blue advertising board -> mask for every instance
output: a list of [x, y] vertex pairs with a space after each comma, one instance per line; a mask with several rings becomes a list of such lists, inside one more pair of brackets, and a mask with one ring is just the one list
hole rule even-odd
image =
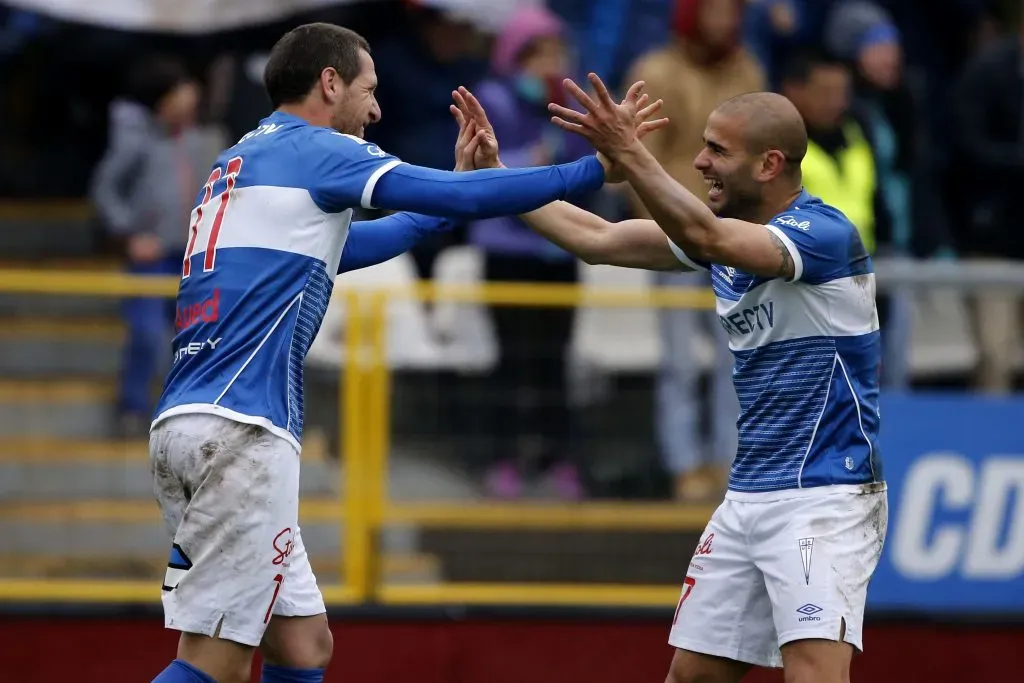
[[879, 445], [889, 492], [890, 515], [887, 540], [880, 564], [870, 586], [868, 608], [873, 611], [979, 615], [1024, 614], [1024, 397], [1000, 399], [960, 394], [910, 394], [882, 396]]

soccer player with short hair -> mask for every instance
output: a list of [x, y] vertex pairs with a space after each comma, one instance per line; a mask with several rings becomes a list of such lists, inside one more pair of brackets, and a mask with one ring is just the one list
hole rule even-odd
[[[565, 85], [586, 112], [550, 105], [555, 124], [588, 138], [614, 165], [611, 175], [629, 181], [654, 218], [611, 223], [562, 201], [522, 216], [538, 232], [589, 262], [658, 270], [710, 270], [721, 323], [728, 333], [735, 361], [734, 382], [741, 406], [738, 447], [725, 500], [712, 516], [688, 569], [668, 641], [677, 648], [668, 683], [738, 683], [752, 666], [784, 667], [787, 683], [847, 683], [853, 650], [862, 648], [862, 625], [868, 584], [879, 560], [887, 530], [887, 495], [877, 450], [880, 346], [873, 265], [855, 227], [841, 212], [808, 194], [802, 187], [800, 165], [808, 144], [804, 124], [794, 106], [780, 94], [752, 93], [726, 100], [709, 117], [696, 163], [709, 188], [707, 205], [672, 179], [638, 140], [665, 120], [646, 122], [658, 104], [643, 109], [642, 83], [635, 84], [621, 104], [616, 104], [599, 78], [592, 73], [593, 98], [569, 80]], [[462, 88], [453, 111], [467, 133], [457, 155], [477, 168], [500, 165], [493, 133], [478, 102]]]
[[[264, 81], [275, 111], [217, 159], [192, 213], [178, 296], [173, 361], [151, 430], [150, 447], [155, 493], [174, 541], [162, 590], [166, 626], [181, 632], [176, 659], [155, 679], [159, 683], [241, 683], [248, 682], [254, 648], [262, 649], [264, 683], [320, 682], [333, 647], [324, 606], [298, 527], [299, 455], [303, 421], [303, 360], [323, 318], [336, 274], [388, 260], [408, 249], [423, 235], [450, 228], [450, 219], [472, 219], [525, 212], [562, 198], [598, 189], [604, 183], [604, 166], [594, 155], [569, 164], [526, 169], [447, 172], [407, 165], [362, 139], [364, 128], [382, 116], [375, 98], [377, 80], [368, 44], [355, 32], [329, 24], [310, 24], [287, 33], [272, 49]], [[351, 223], [352, 209], [361, 206], [407, 211], [373, 221]]]

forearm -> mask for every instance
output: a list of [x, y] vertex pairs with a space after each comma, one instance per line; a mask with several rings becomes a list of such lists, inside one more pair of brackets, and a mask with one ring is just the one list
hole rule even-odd
[[635, 144], [617, 160], [626, 173], [629, 183], [660, 229], [677, 245], [693, 258], [711, 261], [711, 250], [718, 231], [717, 219], [711, 210], [697, 197], [672, 178], [649, 151], [639, 144]]
[[604, 169], [594, 156], [576, 162], [554, 166], [520, 169], [490, 169], [459, 173], [445, 172], [413, 166], [401, 165], [389, 171], [377, 184], [373, 197], [374, 206], [388, 209], [413, 211], [424, 214], [465, 219], [476, 219], [525, 213], [556, 200], [598, 190], [604, 182]]
[[664, 235], [652, 220], [630, 220], [612, 224], [598, 216], [566, 202], [555, 202], [520, 217], [537, 233], [589, 264], [603, 264], [651, 270], [682, 270], [680, 262], [672, 253]]
[[521, 215], [522, 220], [541, 236], [588, 263], [596, 263], [605, 261], [609, 255], [607, 231], [602, 224], [607, 223], [603, 219], [567, 202], [558, 201]]
[[454, 228], [454, 223], [448, 219], [409, 213], [399, 213], [379, 219], [352, 223], [339, 265], [338, 274], [351, 271], [385, 262], [407, 251], [428, 235], [446, 231]]

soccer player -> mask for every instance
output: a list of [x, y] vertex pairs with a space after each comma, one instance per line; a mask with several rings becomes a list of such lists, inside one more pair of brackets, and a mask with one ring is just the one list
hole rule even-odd
[[[446, 229], [450, 219], [470, 219], [528, 211], [561, 198], [598, 189], [604, 183], [604, 167], [595, 155], [564, 165], [528, 169], [445, 172], [406, 165], [361, 138], [365, 127], [381, 118], [374, 94], [377, 82], [368, 44], [354, 32], [328, 24], [311, 24], [290, 31], [273, 48], [263, 78], [275, 111], [218, 158], [193, 210], [178, 296], [173, 361], [151, 430], [150, 449], [156, 496], [174, 541], [162, 592], [166, 626], [181, 632], [176, 659], [155, 679], [160, 683], [240, 683], [248, 681], [254, 648], [262, 648], [264, 683], [313, 683], [321, 680], [333, 646], [323, 603], [298, 527], [299, 457], [303, 420], [303, 360], [324, 316], [336, 273], [391, 259], [430, 231]], [[402, 214], [350, 226], [353, 207], [416, 211], [428, 215]]]
[[[641, 83], [634, 85], [621, 105], [613, 102], [602, 82], [591, 73], [594, 98], [568, 80], [566, 87], [585, 109], [584, 113], [551, 104], [555, 124], [586, 137], [615, 164], [612, 174], [627, 179], [655, 219], [611, 223], [567, 203], [555, 203], [523, 215], [535, 230], [589, 262], [658, 270], [711, 270], [720, 322], [728, 333], [735, 361], [734, 382], [741, 406], [738, 447], [725, 500], [712, 516], [688, 569], [668, 641], [677, 648], [668, 677], [669, 683], [738, 683], [752, 665], [784, 668], [787, 683], [847, 683], [853, 650], [862, 648], [862, 625], [867, 587], [881, 554], [887, 527], [887, 495], [877, 450], [879, 345], [873, 266], [855, 228], [841, 213], [802, 190], [800, 164], [807, 146], [806, 130], [796, 108], [784, 97], [769, 93], [745, 94], [723, 102], [707, 119], [703, 148], [693, 162], [708, 184], [707, 205], [672, 179], [639, 142], [651, 112], [642, 106]], [[480, 104], [463, 88], [452, 111], [463, 125], [479, 130], [458, 153], [465, 163], [479, 167], [499, 165], [496, 142]]]

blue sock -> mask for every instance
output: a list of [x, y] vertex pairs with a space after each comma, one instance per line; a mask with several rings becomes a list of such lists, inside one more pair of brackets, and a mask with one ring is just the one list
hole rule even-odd
[[261, 683], [323, 683], [324, 669], [298, 669], [271, 665], [264, 663], [262, 667]]
[[214, 679], [197, 668], [190, 664], [178, 659], [174, 659], [169, 666], [154, 679], [151, 683], [217, 683]]

